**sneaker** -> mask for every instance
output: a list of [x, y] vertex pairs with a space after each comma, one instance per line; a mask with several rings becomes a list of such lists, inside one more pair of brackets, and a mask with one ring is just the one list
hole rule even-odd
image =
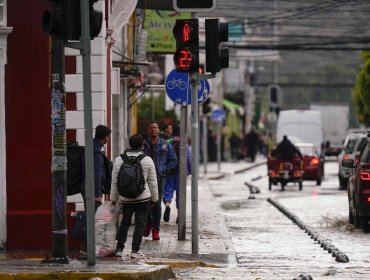
[[130, 257], [136, 259], [142, 259], [146, 257], [145, 254], [144, 254], [139, 251], [135, 252], [131, 252]]
[[170, 217], [170, 213], [171, 209], [169, 205], [167, 205], [164, 212], [163, 219], [165, 222], [169, 222]]
[[151, 232], [152, 226], [150, 224], [146, 224], [144, 232], [144, 235], [143, 233], [144, 237], [148, 237], [150, 234], [150, 230]]
[[87, 246], [86, 242], [83, 242], [80, 247], [80, 254], [85, 255], [87, 255]]
[[80, 254], [83, 255], [87, 255], [87, 251], [82, 249], [80, 249]]
[[159, 233], [159, 231], [157, 230], [152, 230], [152, 240], [160, 240]]
[[115, 251], [115, 257], [122, 257], [123, 249], [121, 248], [117, 248]]

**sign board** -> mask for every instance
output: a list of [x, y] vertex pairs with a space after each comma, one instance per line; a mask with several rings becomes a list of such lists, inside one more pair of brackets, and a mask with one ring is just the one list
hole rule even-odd
[[173, 28], [176, 22], [176, 19], [191, 19], [191, 13], [180, 13], [172, 11], [152, 10], [146, 10], [144, 26], [147, 31], [147, 42], [146, 44], [147, 52], [154, 53], [174, 53], [176, 50], [176, 41], [173, 35]]
[[216, 123], [222, 123], [224, 121], [225, 117], [225, 111], [221, 109], [216, 109], [211, 112], [211, 120]]
[[[191, 100], [192, 96], [191, 92], [190, 77], [188, 73], [184, 72], [180, 72], [175, 69], [169, 73], [166, 79], [165, 84], [166, 94], [171, 100], [177, 104], [185, 106], [191, 104]], [[208, 80], [203, 80], [199, 82], [198, 89], [198, 104], [201, 104], [206, 101], [209, 95], [210, 90], [210, 86]]]
[[216, 7], [216, 0], [173, 0], [173, 6], [176, 11], [181, 12], [208, 12], [213, 11]]

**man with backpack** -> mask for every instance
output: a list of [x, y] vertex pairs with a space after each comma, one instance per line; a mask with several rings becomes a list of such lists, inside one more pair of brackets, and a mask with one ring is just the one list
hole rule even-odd
[[151, 212], [148, 216], [147, 222], [144, 233], [144, 237], [149, 236], [150, 232], [152, 232], [152, 240], [160, 240], [159, 232], [160, 228], [160, 223], [162, 211], [161, 206], [163, 196], [163, 192], [164, 186], [166, 180], [166, 176], [172, 169], [176, 167], [178, 161], [174, 150], [171, 144], [170, 144], [159, 136], [160, 132], [158, 122], [154, 121], [151, 121], [148, 126], [148, 134], [149, 138], [144, 141], [144, 153], [152, 158], [154, 162], [156, 168], [158, 185], [158, 190], [159, 198], [157, 203], [152, 207]]
[[149, 157], [144, 155], [143, 150], [143, 137], [139, 134], [134, 134], [129, 139], [129, 144], [131, 149], [129, 149], [115, 159], [112, 174], [112, 185], [110, 195], [111, 200], [116, 203], [121, 201], [123, 215], [118, 234], [118, 240], [114, 256], [121, 257], [127, 237], [127, 233], [130, 225], [132, 216], [135, 212], [135, 227], [133, 235], [132, 245], [131, 258], [143, 258], [146, 256], [140, 252], [140, 248], [147, 218], [150, 207], [150, 203], [156, 204], [158, 200], [158, 190], [156, 169], [153, 160]]

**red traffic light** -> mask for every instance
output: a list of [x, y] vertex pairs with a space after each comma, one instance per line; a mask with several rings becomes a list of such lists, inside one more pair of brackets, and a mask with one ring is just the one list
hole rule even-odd
[[173, 30], [173, 34], [176, 40], [181, 42], [184, 43], [189, 43], [193, 42], [196, 38], [197, 33], [195, 29], [194, 23], [190, 21], [184, 21], [178, 21], [175, 25]]
[[191, 51], [184, 49], [179, 49], [181, 50], [177, 50], [174, 55], [174, 62], [177, 69], [181, 70], [186, 71], [190, 70], [191, 67], [193, 62], [193, 56], [191, 52]]
[[176, 67], [178, 71], [191, 72], [197, 72], [199, 63], [199, 24], [198, 19], [185, 19], [183, 20], [177, 20], [173, 30], [173, 34], [176, 40], [176, 51], [174, 55], [174, 62]]

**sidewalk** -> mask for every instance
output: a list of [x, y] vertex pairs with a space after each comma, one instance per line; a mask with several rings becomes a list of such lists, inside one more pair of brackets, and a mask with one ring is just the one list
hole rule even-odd
[[16, 251], [0, 252], [0, 279], [77, 279], [87, 279], [95, 277], [101, 277], [105, 280], [110, 279], [117, 279], [118, 275], [122, 279], [173, 279], [174, 275], [171, 268], [189, 268], [199, 266], [224, 266], [235, 267], [237, 263], [236, 254], [229, 233], [222, 215], [218, 208], [208, 187], [208, 180], [221, 178], [227, 174], [240, 173], [259, 164], [264, 164], [264, 159], [258, 158], [254, 164], [243, 161], [235, 163], [222, 162], [219, 170], [217, 163], [212, 162], [207, 165], [207, 174], [204, 174], [204, 167], [200, 164], [199, 169], [198, 194], [198, 218], [199, 222], [198, 235], [198, 255], [192, 254], [191, 207], [191, 181], [189, 177], [187, 185], [186, 226], [186, 239], [182, 241], [178, 240], [178, 227], [176, 223], [177, 211], [173, 200], [171, 207], [171, 215], [169, 223], [161, 222], [160, 241], [152, 241], [151, 236], [143, 238], [141, 249], [147, 258], [135, 263], [125, 256], [131, 251], [132, 226], [129, 232], [123, 259], [111, 258], [96, 258], [96, 266], [87, 266], [86, 257], [79, 256], [78, 252], [69, 252], [69, 264], [55, 264], [49, 265], [39, 263], [51, 252], [25, 252]]

